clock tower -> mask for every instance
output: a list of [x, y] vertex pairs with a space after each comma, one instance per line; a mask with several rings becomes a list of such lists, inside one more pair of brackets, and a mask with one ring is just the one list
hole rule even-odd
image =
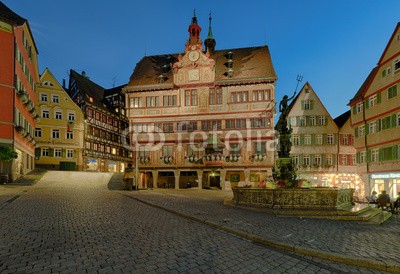
[[200, 37], [201, 28], [198, 24], [195, 9], [194, 11], [194, 15], [191, 23], [188, 30], [190, 35], [189, 40], [189, 44], [196, 44], [200, 42], [201, 42]]

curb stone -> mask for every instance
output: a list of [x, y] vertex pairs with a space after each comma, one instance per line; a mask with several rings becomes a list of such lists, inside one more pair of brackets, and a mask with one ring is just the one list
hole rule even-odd
[[238, 236], [242, 238], [256, 242], [263, 245], [277, 248], [285, 250], [304, 255], [306, 255], [321, 259], [367, 268], [382, 271], [394, 273], [400, 273], [400, 266], [387, 264], [381, 261], [373, 260], [369, 260], [361, 258], [351, 258], [328, 252], [312, 250], [291, 245], [276, 241], [268, 240], [260, 236], [230, 227], [199, 218], [189, 214], [184, 213], [158, 205], [129, 195], [119, 193], [122, 195], [147, 205], [153, 207], [157, 208], [182, 217], [191, 220], [204, 224], [209, 226]]

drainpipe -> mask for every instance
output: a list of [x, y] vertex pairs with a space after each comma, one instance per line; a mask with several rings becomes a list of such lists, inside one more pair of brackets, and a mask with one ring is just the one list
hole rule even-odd
[[367, 142], [367, 134], [365, 134], [366, 130], [365, 128], [366, 124], [366, 120], [365, 113], [366, 107], [364, 102], [364, 98], [362, 95], [361, 98], [363, 106], [363, 114], [364, 132], [364, 143], [366, 155], [366, 166], [368, 181], [368, 185], [371, 186], [369, 176], [369, 162], [367, 158], [368, 145]]

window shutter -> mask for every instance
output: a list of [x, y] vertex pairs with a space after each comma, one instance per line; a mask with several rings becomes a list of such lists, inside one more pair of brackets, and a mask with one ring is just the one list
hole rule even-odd
[[371, 152], [372, 151], [368, 150], [366, 152], [366, 161], [368, 164], [371, 160]]
[[366, 123], [364, 127], [365, 136], [366, 135], [370, 134], [369, 133], [369, 123]]
[[397, 119], [397, 115], [395, 114], [394, 113], [391, 117], [391, 127], [396, 127], [397, 125], [396, 126], [397, 122], [396, 124], [397, 120], [396, 122]]
[[327, 134], [322, 134], [322, 144], [325, 145], [327, 144]]
[[66, 157], [66, 149], [62, 149], [61, 152], [61, 157], [64, 158]]
[[379, 161], [383, 161], [384, 159], [384, 155], [383, 151], [384, 153], [383, 148], [380, 148], [379, 151], [379, 158], [378, 156], [379, 160]]
[[303, 154], [300, 154], [299, 157], [299, 165], [303, 165], [304, 163], [304, 159]]
[[332, 164], [335, 165], [337, 164], [337, 155], [333, 154], [335, 155], [331, 155], [333, 156], [332, 159]]
[[380, 91], [377, 95], [377, 102], [378, 104], [381, 103], [381, 93]]
[[352, 112], [354, 116], [356, 113], [356, 107], [355, 104], [352, 108]]
[[305, 108], [305, 104], [304, 100], [301, 100], [301, 109], [304, 110]]
[[393, 145], [395, 146], [392, 146], [392, 160], [396, 160], [398, 155], [397, 154], [397, 145]]
[[309, 103], [310, 101], [310, 110], [313, 110], [314, 106], [314, 100], [310, 100]]
[[316, 139], [315, 134], [311, 134], [311, 144], [314, 145], [315, 145], [316, 141]]
[[300, 136], [300, 145], [304, 145], [304, 136], [302, 133]]
[[376, 130], [377, 132], [381, 131], [381, 119], [378, 119], [376, 122]]
[[366, 99], [365, 102], [366, 109], [369, 109], [369, 99]]
[[306, 116], [306, 126], [310, 126], [310, 117], [308, 116]]
[[40, 158], [41, 154], [41, 148], [35, 148], [35, 158], [38, 159]]
[[382, 77], [385, 77], [386, 75], [386, 69], [382, 71]]
[[354, 133], [355, 133], [354, 135], [357, 139], [358, 135], [358, 127], [355, 127], [354, 129]]
[[49, 157], [54, 157], [54, 149], [53, 148], [49, 148]]
[[360, 162], [360, 152], [357, 152], [356, 155], [356, 163], [359, 164]]
[[315, 165], [315, 156], [314, 155], [310, 155], [310, 165]]

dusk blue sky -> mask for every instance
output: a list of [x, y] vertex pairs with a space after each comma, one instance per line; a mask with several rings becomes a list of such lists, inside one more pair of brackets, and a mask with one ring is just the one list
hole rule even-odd
[[116, 1], [102, 0], [4, 0], [3, 3], [20, 15], [28, 19], [39, 51], [39, 67], [41, 74], [46, 67], [51, 70], [59, 82], [67, 78], [70, 68], [80, 72], [84, 70], [93, 81], [106, 88], [126, 84], [136, 64], [145, 54], [152, 55], [183, 52], [188, 33], [188, 28], [195, 8], [204, 41], [207, 34], [209, 13], [212, 12], [213, 33], [217, 43], [216, 49], [225, 49], [268, 45], [278, 78], [276, 89], [276, 99], [278, 103], [284, 94], [292, 94], [296, 86], [296, 77], [301, 74], [304, 78], [298, 89], [308, 81], [311, 85], [333, 118], [348, 110], [347, 104], [357, 91], [371, 70], [377, 63], [391, 35], [400, 19], [400, 0], [304, 0], [300, 1], [290, 0], [226, 1], [216, 0], [190, 1], [120, 0]]

